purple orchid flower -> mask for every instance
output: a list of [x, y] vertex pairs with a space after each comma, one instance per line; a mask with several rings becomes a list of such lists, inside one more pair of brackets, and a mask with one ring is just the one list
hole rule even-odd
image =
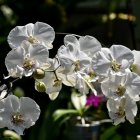
[[104, 96], [100, 95], [96, 96], [93, 94], [91, 94], [91, 95], [87, 97], [87, 101], [86, 104], [87, 106], [91, 106], [91, 105], [97, 108], [103, 101], [104, 100]]

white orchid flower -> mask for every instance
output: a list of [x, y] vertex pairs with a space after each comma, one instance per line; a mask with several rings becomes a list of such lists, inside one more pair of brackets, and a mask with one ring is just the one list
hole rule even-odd
[[[99, 78], [95, 73], [94, 70], [91, 69], [90, 64], [89, 62], [89, 66], [88, 66], [84, 68], [79, 71], [73, 71], [73, 68], [71, 68], [70, 72], [66, 73], [65, 70], [65, 68], [61, 67], [59, 68], [61, 69], [56, 70], [56, 72], [59, 78], [60, 77], [62, 80], [63, 84], [65, 84], [65, 85], [74, 87], [79, 90], [80, 93], [83, 94], [88, 94], [90, 89], [96, 94], [96, 91], [93, 86], [92, 82], [94, 82], [100, 79]], [[60, 72], [58, 71], [63, 70]]]
[[134, 124], [135, 122], [134, 117], [136, 116], [138, 108], [137, 107], [136, 102], [132, 100], [132, 99], [127, 96], [127, 97], [119, 99], [121, 100], [117, 100], [109, 99], [107, 102], [107, 110], [108, 108], [110, 118], [112, 119], [115, 125], [117, 125], [121, 123], [125, 122], [125, 117], [130, 123]]
[[89, 89], [90, 89], [88, 85], [81, 74], [79, 73], [77, 73], [76, 83], [75, 88], [79, 90], [78, 91], [82, 94], [88, 94], [89, 93]]
[[133, 50], [132, 52], [134, 56], [134, 61], [132, 65], [130, 67], [131, 71], [134, 72], [140, 76], [140, 51]]
[[92, 91], [96, 96], [97, 94], [97, 92], [94, 88], [93, 84], [92, 84], [90, 80], [89, 82], [89, 77], [87, 77], [87, 74], [78, 72], [77, 74], [76, 72], [77, 77], [76, 78], [76, 83], [75, 88], [78, 89], [81, 94], [88, 94], [90, 89], [91, 91], [92, 89]]
[[139, 101], [140, 99], [139, 94], [140, 96], [140, 78], [137, 74], [130, 72], [125, 75], [109, 75], [108, 79], [104, 80], [101, 84], [101, 88], [104, 95], [109, 98], [116, 99], [117, 99], [124, 96], [129, 96], [132, 100], [137, 101]]
[[93, 68], [97, 74], [103, 75], [107, 76], [109, 72], [116, 73], [121, 75], [121, 74], [125, 73], [126, 69], [128, 69], [133, 62], [134, 60], [134, 56], [130, 49], [127, 48], [127, 47], [120, 45], [112, 45], [110, 49], [105, 48], [101, 49], [101, 51], [96, 53], [92, 60]]
[[73, 35], [66, 35], [64, 38], [64, 44], [66, 45], [61, 46], [58, 51], [58, 56], [60, 60], [61, 64], [65, 69], [67, 72], [71, 70], [72, 68], [75, 71], [79, 71], [84, 68], [89, 66], [88, 65], [90, 64], [91, 60], [91, 59], [95, 53], [101, 50], [101, 45], [97, 39], [91, 36], [82, 36], [78, 39]]
[[57, 54], [61, 64], [64, 68], [66, 73], [71, 72], [79, 71], [84, 68], [87, 67], [88, 67], [89, 63], [90, 65], [91, 58], [87, 56], [84, 52], [80, 51], [76, 48], [77, 47], [71, 44], [67, 44], [67, 46], [63, 46], [65, 45], [61, 46], [58, 50], [58, 53]]
[[28, 128], [35, 124], [35, 123], [39, 117], [40, 113], [40, 109], [38, 105], [37, 105], [35, 101], [30, 98], [26, 97], [23, 97], [19, 98], [13, 95], [9, 95], [8, 97], [1, 100], [0, 103], [0, 128], [7, 127], [9, 128], [7, 129], [15, 130], [19, 135], [23, 135], [23, 133], [24, 129]]
[[64, 67], [61, 66], [60, 63], [59, 59], [57, 57], [53, 59], [50, 58], [49, 60], [49, 64], [51, 65], [48, 70], [49, 71], [55, 71], [55, 73], [58, 79], [62, 79], [61, 80], [64, 85], [73, 87], [74, 86], [76, 82], [75, 73], [71, 73], [67, 74], [66, 75]]
[[41, 45], [35, 44], [33, 45], [27, 42], [23, 42], [20, 47], [13, 49], [8, 53], [5, 59], [5, 64], [9, 73], [10, 76], [14, 77], [31, 76], [36, 69], [37, 68], [44, 67], [42, 66], [46, 65], [49, 54], [47, 48]]
[[56, 70], [56, 74], [59, 79], [61, 79], [63, 84], [67, 86], [74, 87], [76, 84], [76, 74], [74, 73], [70, 73], [66, 74], [65, 71], [65, 69], [61, 66]]
[[49, 59], [50, 66], [49, 68], [45, 73], [45, 77], [42, 79], [36, 79], [35, 84], [35, 88], [38, 92], [40, 89], [40, 92], [46, 92], [51, 100], [52, 100], [56, 99], [59, 94], [60, 89], [61, 91], [62, 85], [62, 80], [59, 76], [57, 72], [57, 69], [58, 71], [60, 64], [59, 66], [59, 62], [58, 59], [54, 58], [55, 59]]
[[54, 41], [55, 35], [54, 29], [49, 25], [45, 23], [41, 22], [36, 22], [35, 24], [31, 23], [28, 24], [24, 26], [18, 26], [11, 30], [8, 36], [8, 42], [11, 48], [19, 47], [24, 40], [25, 40], [31, 43], [32, 44], [40, 44], [46, 47], [48, 48], [46, 49], [50, 49], [54, 46], [52, 46], [52, 42]]
[[89, 56], [91, 59], [95, 53], [101, 50], [101, 46], [102, 47], [100, 43], [97, 39], [93, 37], [88, 35], [84, 36], [82, 36], [78, 39], [73, 35], [66, 35], [64, 38], [64, 43], [66, 47], [69, 43], [70, 44], [79, 50], [83, 52]]
[[96, 73], [94, 69], [93, 68], [92, 62], [91, 61], [88, 67], [86, 67], [77, 73], [82, 73], [80, 74], [84, 75], [84, 77], [88, 82], [92, 82], [101, 81], [103, 80], [103, 75], [102, 77]]
[[39, 82], [43, 82], [45, 87], [44, 93], [45, 92], [49, 95], [50, 99], [55, 100], [58, 95], [62, 87], [62, 80], [57, 78], [54, 72], [46, 72], [45, 77], [42, 79], [36, 80], [35, 84], [35, 88], [37, 91], [37, 84], [38, 86]]
[[67, 86], [69, 86], [74, 87], [76, 83], [76, 80], [74, 72], [73, 74], [66, 74], [64, 73], [64, 69], [60, 64], [58, 58], [51, 59], [51, 58], [47, 61], [49, 61], [50, 67], [46, 70], [45, 75], [45, 77], [41, 79], [36, 79], [35, 85], [35, 89], [38, 91], [42, 92], [46, 92], [50, 98], [52, 100], [56, 99], [59, 94], [59, 90], [60, 91], [62, 87], [62, 83], [66, 85]]
[[60, 63], [59, 59], [57, 57], [53, 59], [49, 59], [49, 62], [51, 66], [49, 67], [48, 72], [50, 70], [51, 71], [55, 71], [55, 73], [59, 80], [60, 78], [62, 82], [62, 83], [67, 86], [71, 86], [71, 87], [75, 86], [76, 80], [75, 76], [76, 77], [75, 73], [71, 73], [67, 74], [66, 75], [64, 67], [61, 66]]

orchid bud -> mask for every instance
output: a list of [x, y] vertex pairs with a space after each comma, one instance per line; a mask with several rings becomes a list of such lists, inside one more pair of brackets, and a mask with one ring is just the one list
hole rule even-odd
[[41, 69], [36, 69], [33, 74], [34, 79], [43, 79], [45, 75], [45, 71]]
[[16, 133], [13, 131], [9, 130], [5, 130], [3, 134], [5, 138], [7, 137], [12, 139], [15, 140], [21, 140], [21, 136]]
[[36, 82], [35, 85], [35, 89], [39, 92], [45, 92], [46, 91], [46, 87], [44, 83], [45, 82]]
[[23, 97], [24, 95], [24, 91], [19, 87], [17, 87], [14, 91], [14, 95], [18, 97]]

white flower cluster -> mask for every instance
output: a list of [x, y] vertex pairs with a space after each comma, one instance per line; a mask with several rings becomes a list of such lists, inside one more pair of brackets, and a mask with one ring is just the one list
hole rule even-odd
[[[30, 76], [34, 77], [35, 81], [35, 89], [40, 92], [46, 92], [50, 98], [50, 99], [54, 100], [58, 95], [62, 87], [62, 84], [73, 87], [79, 90], [80, 94], [88, 94], [91, 89], [97, 96], [97, 92], [94, 88], [94, 83], [100, 83], [103, 94], [108, 98], [107, 105], [109, 115], [116, 125], [120, 123], [125, 121], [125, 118], [132, 123], [134, 123], [134, 118], [137, 113], [137, 107], [136, 102], [140, 100], [140, 55], [140, 51], [132, 51], [126, 47], [121, 45], [113, 45], [109, 48], [103, 48], [101, 44], [97, 39], [93, 37], [88, 35], [84, 36], [69, 34], [64, 37], [64, 45], [60, 46], [55, 57], [53, 59], [49, 57], [49, 50], [53, 48], [52, 44], [55, 37], [55, 33], [53, 28], [49, 25], [41, 22], [37, 22], [34, 24], [31, 23], [24, 26], [17, 26], [9, 33], [8, 38], [8, 43], [12, 49], [7, 55], [5, 59], [5, 64], [7, 69], [9, 73], [8, 77], [21, 78], [24, 76], [28, 77]], [[39, 115], [39, 108], [33, 100], [26, 97], [22, 97], [21, 99], [17, 99], [13, 94], [1, 100], [0, 103], [1, 108], [0, 115], [0, 127], [7, 127], [16, 131], [20, 134], [22, 134], [24, 129], [32, 125], [37, 119]], [[13, 115], [8, 119], [12, 120], [9, 122], [3, 121], [6, 117], [6, 113]], [[33, 110], [33, 113], [29, 112]], [[26, 114], [24, 117], [24, 113]]]
[[35, 101], [30, 98], [26, 97], [21, 97], [20, 99], [14, 95], [9, 95], [9, 96], [5, 98], [0, 101], [0, 128], [8, 127], [6, 128], [14, 130], [20, 135], [23, 135], [23, 132], [25, 128], [29, 128], [30, 126], [34, 125], [36, 121], [39, 117], [40, 113], [40, 109], [38, 105], [37, 105]]

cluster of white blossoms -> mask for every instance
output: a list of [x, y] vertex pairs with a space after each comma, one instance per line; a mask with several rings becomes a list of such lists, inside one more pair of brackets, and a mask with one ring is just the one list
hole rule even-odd
[[[97, 39], [93, 37], [88, 35], [84, 36], [80, 36], [72, 34], [69, 34], [64, 37], [64, 45], [60, 46], [55, 57], [53, 58], [49, 58], [49, 50], [53, 48], [52, 44], [55, 38], [55, 33], [53, 28], [49, 25], [41, 22], [37, 22], [34, 24], [31, 23], [24, 26], [17, 26], [9, 33], [8, 38], [8, 43], [12, 50], [8, 53], [5, 59], [5, 63], [7, 70], [9, 74], [8, 77], [19, 78], [21, 79], [23, 76], [28, 77], [33, 77], [35, 80], [35, 89], [39, 92], [46, 92], [51, 100], [56, 99], [59, 93], [62, 88], [62, 84], [72, 87], [76, 88], [81, 94], [88, 94], [92, 90], [96, 96], [97, 93], [94, 87], [94, 83], [100, 83], [103, 94], [107, 97], [107, 106], [109, 113], [109, 115], [116, 125], [122, 122], [126, 119], [132, 123], [134, 123], [134, 118], [137, 113], [137, 107], [136, 103], [140, 100], [140, 51], [132, 51], [126, 47], [121, 45], [113, 45], [109, 48], [103, 48], [101, 44]], [[23, 134], [24, 129], [29, 127], [33, 125], [38, 118], [40, 113], [38, 105], [31, 99], [27, 97], [21, 97], [20, 99], [13, 95], [9, 95], [0, 101], [0, 127], [7, 127], [14, 130], [20, 134]]]

